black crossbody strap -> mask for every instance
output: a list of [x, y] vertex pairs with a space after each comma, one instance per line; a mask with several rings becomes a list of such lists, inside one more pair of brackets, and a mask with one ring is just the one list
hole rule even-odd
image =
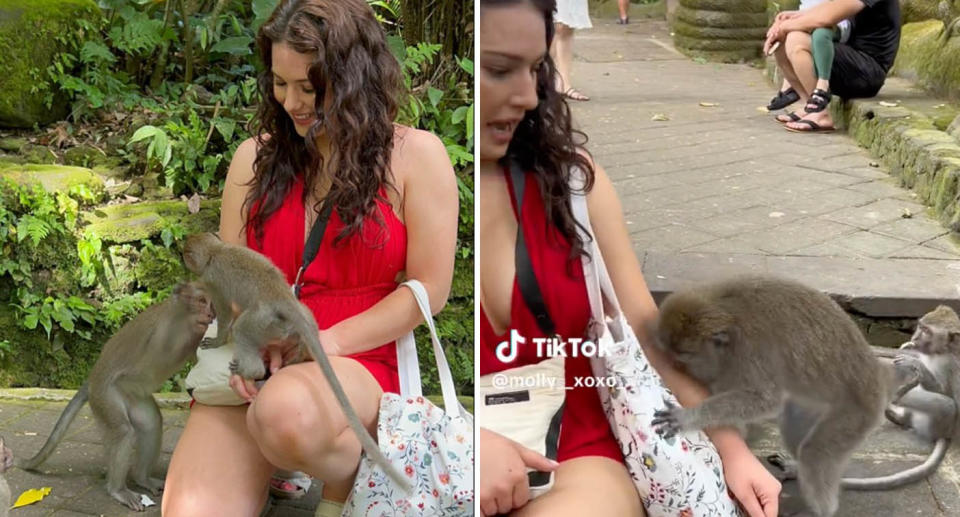
[[309, 265], [316, 257], [320, 249], [329, 219], [332, 212], [332, 203], [324, 201], [320, 212], [312, 227], [303, 251], [301, 266], [297, 273], [293, 287], [294, 295], [299, 299], [300, 295], [302, 275]]
[[518, 226], [515, 250], [515, 265], [518, 284], [522, 297], [536, 320], [538, 326], [545, 335], [553, 337], [556, 333], [556, 327], [549, 314], [536, 278], [533, 269], [532, 263], [525, 243], [522, 220], [522, 209], [525, 187], [525, 175], [516, 163], [510, 163], [510, 173], [517, 204], [517, 218]]

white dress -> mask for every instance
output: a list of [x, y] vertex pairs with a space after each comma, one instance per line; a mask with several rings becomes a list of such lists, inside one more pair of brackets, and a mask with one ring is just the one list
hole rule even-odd
[[568, 26], [574, 29], [587, 29], [593, 27], [589, 16], [587, 0], [557, 0], [557, 10], [555, 14], [554, 21]]

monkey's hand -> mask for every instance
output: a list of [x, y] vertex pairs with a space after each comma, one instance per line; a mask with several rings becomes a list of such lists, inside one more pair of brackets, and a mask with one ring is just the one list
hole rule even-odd
[[657, 433], [668, 439], [673, 437], [679, 432], [695, 428], [693, 424], [695, 420], [695, 410], [672, 405], [668, 403], [666, 409], [655, 411], [652, 423]]

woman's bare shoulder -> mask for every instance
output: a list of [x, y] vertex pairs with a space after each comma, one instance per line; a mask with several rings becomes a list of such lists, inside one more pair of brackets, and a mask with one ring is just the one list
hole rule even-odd
[[392, 160], [393, 169], [395, 174], [401, 182], [405, 182], [410, 174], [415, 172], [418, 177], [435, 179], [446, 176], [452, 173], [452, 167], [443, 142], [431, 132], [405, 126], [395, 125], [395, 139]]

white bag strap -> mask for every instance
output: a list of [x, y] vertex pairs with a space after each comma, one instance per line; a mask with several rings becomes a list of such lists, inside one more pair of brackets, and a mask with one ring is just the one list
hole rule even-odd
[[[444, 403], [444, 410], [449, 415], [462, 414], [463, 411], [458, 401], [452, 376], [444, 351], [439, 341], [430, 308], [428, 295], [426, 289], [418, 280], [412, 279], [401, 284], [411, 289], [428, 326], [433, 347]], [[410, 347], [405, 347], [403, 357], [399, 357], [402, 347], [398, 347], [398, 361], [402, 360], [408, 364], [400, 366], [400, 372], [416, 372], [417, 376], [416, 384], [419, 385], [419, 366], [410, 366], [409, 362], [418, 362], [415, 344], [410, 354]], [[408, 378], [408, 385], [413, 383]]]
[[590, 256], [588, 265], [586, 258], [582, 261], [589, 299], [595, 321], [605, 322], [604, 299], [606, 303], [606, 307], [612, 312], [611, 317], [619, 317], [622, 312], [606, 267], [590, 222], [586, 193], [574, 190], [571, 194], [572, 213], [576, 221], [586, 229], [577, 228], [584, 242], [589, 242], [588, 249]]
[[415, 397], [422, 396], [422, 386], [418, 358], [413, 330], [397, 340], [397, 351], [400, 394], [405, 397]]

